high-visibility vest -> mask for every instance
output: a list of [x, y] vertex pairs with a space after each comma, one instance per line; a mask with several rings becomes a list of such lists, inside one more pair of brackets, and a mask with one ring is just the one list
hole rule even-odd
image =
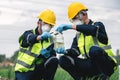
[[[90, 35], [88, 36], [86, 36], [82, 33], [78, 32], [77, 34], [78, 46], [79, 49], [81, 54], [84, 55], [86, 55], [86, 57], [89, 57], [88, 53], [92, 45], [93, 46], [99, 46], [104, 49], [107, 54], [111, 57], [115, 64], [114, 69], [115, 71], [117, 68], [117, 62], [115, 58], [114, 59], [114, 54], [111, 47], [109, 40], [107, 45], [106, 45], [100, 42], [97, 38], [98, 37], [94, 37]], [[97, 28], [97, 32], [96, 36], [98, 36], [99, 25], [98, 27], [97, 25], [98, 30]], [[94, 25], [94, 23], [91, 24]]]
[[[113, 52], [112, 51], [110, 43], [108, 42], [108, 44], [107, 45], [103, 44], [97, 40], [95, 40], [96, 38], [92, 36], [86, 36], [84, 37], [83, 33], [81, 33], [79, 39], [78, 39], [78, 46], [81, 53], [82, 54], [84, 55], [85, 54], [84, 46], [85, 46], [86, 51], [88, 53], [91, 47], [91, 46], [95, 46], [96, 45], [96, 46], [99, 46], [102, 48], [108, 53], [109, 56], [114, 56]], [[86, 41], [84, 42], [84, 41]], [[84, 39], [85, 39], [85, 40]], [[85, 44], [84, 43], [85, 43]], [[96, 44], [97, 44], [97, 45]]]
[[[78, 46], [81, 53], [81, 54], [83, 54], [84, 56], [85, 52], [88, 53], [91, 47], [91, 46], [95, 46], [96, 45], [96, 46], [99, 46], [105, 50], [105, 52], [107, 52], [108, 55], [112, 57], [114, 56], [113, 51], [112, 51], [111, 45], [110, 45], [110, 42], [108, 42], [108, 44], [106, 45], [102, 43], [97, 39], [97, 37], [94, 37], [90, 35], [89, 36], [85, 36], [83, 33], [79, 33], [77, 34], [77, 39], [78, 39]], [[96, 26], [97, 27], [97, 32], [96, 32], [97, 33], [96, 36], [98, 36], [98, 30], [99, 30], [99, 26]], [[91, 24], [94, 25], [94, 22]], [[85, 47], [84, 47], [85, 46]], [[84, 48], [85, 48], [85, 49]], [[86, 50], [86, 51], [85, 51]]]
[[[20, 48], [18, 56], [15, 67], [15, 71], [24, 72], [33, 71], [34, 69], [34, 62], [36, 58], [40, 53], [41, 49], [44, 48], [48, 47], [50, 44], [50, 39], [47, 41], [43, 41], [42, 45], [40, 40], [38, 43], [33, 44], [33, 46], [30, 46], [26, 48], [22, 48], [24, 47], [20, 46]], [[35, 34], [35, 30], [32, 30], [33, 34]], [[22, 40], [18, 42], [20, 42], [21, 45], [22, 42]]]

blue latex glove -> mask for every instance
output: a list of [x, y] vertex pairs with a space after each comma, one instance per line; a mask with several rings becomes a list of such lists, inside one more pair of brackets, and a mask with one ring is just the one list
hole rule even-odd
[[42, 49], [40, 52], [40, 54], [46, 58], [48, 58], [50, 55], [50, 51], [49, 51], [46, 49]]
[[65, 47], [60, 47], [56, 49], [56, 52], [59, 54], [65, 54], [66, 52]]
[[61, 33], [63, 31], [67, 30], [68, 29], [72, 29], [72, 25], [66, 24], [62, 24], [58, 26], [56, 30], [57, 31]]
[[51, 37], [51, 34], [48, 32], [43, 32], [41, 36], [40, 37], [41, 40], [45, 40]]

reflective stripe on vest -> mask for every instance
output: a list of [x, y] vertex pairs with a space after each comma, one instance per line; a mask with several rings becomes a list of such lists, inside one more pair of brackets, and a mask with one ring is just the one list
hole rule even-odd
[[25, 52], [23, 53], [30, 55], [28, 56], [37, 57], [38, 55], [33, 53], [28, 50], [27, 50], [20, 48], [20, 52]]
[[[104, 49], [106, 53], [110, 56], [117, 66], [117, 61], [115, 60], [113, 52], [109, 41], [108, 40], [108, 44], [106, 45], [105, 45], [98, 41], [97, 37], [90, 36], [86, 36], [86, 45], [85, 43], [86, 49], [87, 54], [88, 53], [91, 46], [95, 46], [93, 45], [99, 46]], [[80, 51], [84, 56], [85, 54], [84, 51], [85, 53], [84, 48], [84, 37], [83, 33], [79, 33], [81, 32], [77, 33], [78, 46]], [[96, 36], [98, 36], [98, 29], [97, 32]], [[116, 68], [116, 66], [114, 66], [114, 71]], [[94, 25], [94, 24], [95, 23], [91, 24]], [[99, 27], [98, 28], [99, 30]]]
[[[102, 49], [107, 50], [112, 48], [110, 44], [108, 45], [104, 45], [106, 46], [101, 47]], [[92, 37], [94, 42], [94, 45], [99, 46], [99, 44], [96, 37]]]
[[33, 66], [31, 65], [30, 65], [20, 60], [17, 60], [17, 63], [27, 68], [31, 68]]
[[[38, 56], [38, 55], [33, 53], [28, 50], [27, 50], [20, 48], [20, 52], [24, 52], [23, 53], [33, 57], [34, 58]], [[17, 60], [17, 63], [22, 65], [23, 66], [27, 68], [31, 68], [33, 66], [29, 64], [28, 64], [23, 61], [19, 60]]]
[[[45, 48], [49, 46], [50, 44], [50, 39], [47, 41], [43, 41], [42, 45], [41, 42], [41, 41], [37, 43], [34, 44], [34, 45], [27, 48], [23, 48], [23, 47], [20, 48], [17, 60], [15, 67], [15, 71], [24, 72], [31, 71], [32, 70], [33, 72], [34, 68], [34, 62], [36, 58], [40, 53], [40, 50], [43, 48]], [[34, 35], [35, 33], [35, 31], [33, 30]], [[22, 43], [22, 41], [19, 42]]]
[[[101, 43], [101, 42], [98, 41], [97, 37], [93, 37], [93, 36], [85, 36], [86, 39], [85, 48], [86, 48], [86, 52], [88, 53], [91, 46], [94, 46], [94, 45], [99, 46], [102, 48], [108, 53], [109, 56], [114, 56], [113, 52], [112, 51], [110, 43], [108, 42], [108, 44], [106, 45]], [[84, 55], [85, 53], [84, 53], [85, 51], [84, 51], [84, 36], [83, 33], [77, 33], [78, 46], [81, 53], [82, 54]], [[98, 32], [97, 32], [96, 36], [98, 36]], [[94, 25], [94, 24], [91, 24]], [[98, 31], [98, 30], [97, 31]]]

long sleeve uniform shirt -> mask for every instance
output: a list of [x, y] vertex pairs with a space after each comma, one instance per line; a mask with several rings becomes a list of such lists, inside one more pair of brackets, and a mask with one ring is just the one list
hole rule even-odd
[[[77, 31], [82, 33], [87, 36], [91, 35], [92, 36], [96, 36], [97, 30], [98, 27], [96, 26], [99, 26], [98, 35], [97, 39], [102, 43], [104, 44], [108, 44], [108, 38], [106, 32], [105, 27], [102, 22], [95, 22], [93, 26], [93, 21], [89, 20], [91, 21], [86, 25], [86, 24], [81, 25], [77, 25], [76, 28]], [[79, 52], [79, 48], [77, 47], [78, 45], [77, 36], [75, 36], [75, 37], [72, 44], [71, 49], [74, 50], [72, 49], [77, 49]], [[68, 51], [70, 52], [71, 54], [71, 52], [70, 48]], [[77, 56], [79, 55], [77, 54], [76, 54]], [[73, 54], [73, 53], [72, 52], [72, 54]], [[69, 51], [69, 50], [70, 50], [70, 51]]]

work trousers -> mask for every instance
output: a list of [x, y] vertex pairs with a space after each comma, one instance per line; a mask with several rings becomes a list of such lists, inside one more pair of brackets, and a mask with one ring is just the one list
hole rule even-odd
[[110, 58], [104, 50], [99, 47], [94, 46], [90, 48], [89, 55], [91, 57], [84, 59], [76, 57], [75, 59], [75, 57], [71, 57], [65, 56], [66, 55], [60, 57], [59, 62], [60, 66], [70, 74], [74, 79], [75, 80], [88, 80], [84, 78], [89, 77], [100, 75], [100, 74], [104, 76], [104, 78], [99, 80], [106, 80], [105, 77], [110, 76], [111, 76], [111, 75], [114, 71], [115, 62]]
[[53, 80], [54, 78], [54, 76], [58, 66], [58, 59], [55, 57], [51, 57], [43, 63], [39, 65], [36, 65], [35, 68], [34, 75], [32, 80]]
[[31, 79], [33, 75], [33, 71], [28, 71], [30, 72], [15, 72], [15, 80], [31, 80]]

